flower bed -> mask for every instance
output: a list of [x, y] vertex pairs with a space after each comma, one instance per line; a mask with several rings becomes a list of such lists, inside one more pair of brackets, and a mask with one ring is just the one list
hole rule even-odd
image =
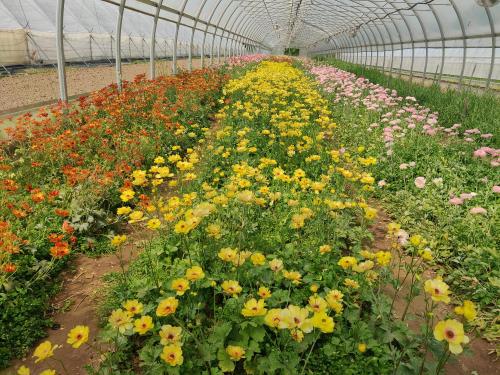
[[133, 169], [151, 164], [155, 155], [175, 145], [184, 149], [195, 144], [211, 121], [211, 114], [216, 105], [224, 77], [220, 71], [205, 70], [173, 77], [162, 77], [150, 82], [140, 75], [132, 82], [125, 82], [122, 93], [118, 93], [115, 86], [110, 86], [79, 100], [77, 104], [68, 107], [56, 106], [33, 116], [28, 114], [19, 118], [16, 127], [8, 131], [10, 138], [3, 145], [0, 160], [0, 230], [2, 238], [0, 244], [0, 342], [0, 367], [6, 364], [11, 356], [20, 354], [44, 334], [44, 328], [50, 323], [44, 314], [54, 285], [54, 279], [70, 253], [79, 249], [96, 255], [109, 249], [109, 231], [117, 221], [111, 217], [119, 201], [115, 193]]
[[[498, 99], [496, 108], [490, 108], [492, 98], [484, 97], [483, 109], [477, 104], [482, 102], [477, 98], [470, 117], [463, 118], [470, 128], [448, 122], [448, 127], [442, 126], [439, 113], [419, 104], [418, 100], [413, 96], [402, 97], [394, 90], [388, 89], [356, 75], [330, 66], [312, 66], [310, 70], [331, 100], [331, 108], [336, 119], [343, 124], [337, 134], [339, 142], [350, 146], [348, 150], [363, 147], [378, 159], [373, 169], [374, 177], [379, 181], [374, 196], [383, 199], [390, 213], [411, 230], [411, 234], [421, 235], [435, 262], [441, 265], [438, 272], [443, 278], [463, 300], [471, 300], [481, 305], [481, 314], [474, 324], [482, 331], [482, 335], [492, 341], [498, 340], [498, 313], [497, 304], [500, 273], [498, 251], [498, 195], [500, 191], [498, 170], [499, 150], [494, 148], [499, 136], [474, 127], [479, 123], [487, 129], [492, 127], [493, 123], [481, 123], [479, 118], [498, 109]], [[452, 107], [457, 100], [452, 93], [447, 93]], [[428, 90], [433, 93], [433, 89], [420, 88], [417, 93]], [[493, 116], [490, 120], [499, 122]], [[443, 108], [446, 114], [449, 108]]]
[[[158, 233], [127, 272], [115, 274], [115, 287], [109, 292], [107, 325], [102, 335], [106, 347], [97, 373], [137, 372], [177, 374], [220, 374], [225, 372], [263, 374], [329, 374], [333, 373], [372, 374], [440, 372], [450, 354], [458, 354], [468, 341], [463, 324], [450, 315], [439, 323], [431, 314], [436, 308], [452, 301], [449, 287], [440, 278], [420, 280], [431, 257], [422, 236], [410, 236], [395, 222], [387, 226], [389, 249], [375, 250], [370, 248], [372, 236], [368, 227], [377, 219], [377, 210], [367, 202], [376, 182], [372, 174], [377, 160], [362, 146], [351, 152], [336, 146], [338, 129], [332, 119], [328, 105], [313, 80], [287, 62], [262, 62], [242, 74], [239, 69], [225, 88], [224, 106], [217, 117], [219, 123], [206, 148], [207, 157], [201, 159], [199, 150], [171, 149], [159, 155], [151, 168], [134, 170], [130, 183], [124, 186], [120, 196], [124, 204], [117, 212], [130, 223]], [[393, 301], [381, 289], [389, 283], [397, 284], [393, 274], [393, 254], [402, 254], [403, 248], [413, 262], [407, 274], [415, 288], [425, 288], [427, 304], [422, 313], [427, 317], [421, 333], [414, 333], [393, 317]], [[457, 308], [455, 318], [464, 315], [466, 321], [475, 318], [475, 306], [469, 303]], [[160, 187], [171, 184], [179, 186], [178, 194], [165, 197]], [[67, 341], [77, 348], [88, 341], [88, 333], [76, 341], [72, 330]], [[125, 235], [117, 235], [111, 243], [119, 248], [128, 240]], [[49, 349], [37, 357], [41, 360], [58, 355]], [[53, 343], [43, 343], [51, 350]]]

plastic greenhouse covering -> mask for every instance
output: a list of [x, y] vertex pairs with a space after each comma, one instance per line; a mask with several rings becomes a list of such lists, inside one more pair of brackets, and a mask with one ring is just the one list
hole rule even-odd
[[[96, 61], [116, 62], [118, 82], [121, 59], [142, 59], [146, 60], [188, 58], [202, 58], [202, 65], [219, 61], [224, 57], [256, 53], [282, 54], [287, 48], [299, 48], [301, 56], [334, 56], [339, 59], [377, 68], [387, 72], [437, 80], [452, 76], [464, 84], [473, 79], [488, 89], [500, 78], [500, 52], [499, 48], [500, 8], [496, 0], [237, 0], [0, 0], [0, 68], [15, 65], [42, 65], [59, 63], [60, 71], [66, 62], [90, 63]], [[63, 70], [59, 79], [65, 79]], [[154, 63], [150, 74], [154, 76]]]

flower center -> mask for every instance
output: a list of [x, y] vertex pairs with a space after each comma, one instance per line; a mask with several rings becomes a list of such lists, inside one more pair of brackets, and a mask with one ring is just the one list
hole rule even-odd
[[447, 330], [446, 329], [445, 334], [448, 339], [453, 339], [455, 337], [455, 333], [451, 330]]

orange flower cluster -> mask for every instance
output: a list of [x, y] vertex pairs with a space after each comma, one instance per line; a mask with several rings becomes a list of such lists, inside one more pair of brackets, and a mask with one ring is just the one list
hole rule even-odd
[[[148, 80], [142, 74], [132, 82], [124, 82], [122, 92], [118, 92], [116, 85], [111, 85], [78, 100], [75, 104], [66, 105], [59, 104], [47, 109], [41, 109], [38, 114], [26, 114], [18, 118], [14, 127], [6, 130], [9, 138], [3, 142], [0, 154], [0, 220], [4, 220], [0, 226], [0, 273], [13, 274], [20, 265], [16, 260], [23, 256], [33, 256], [32, 261], [22, 263], [32, 265], [48, 256], [58, 259], [65, 257], [78, 242], [78, 236], [83, 234], [81, 228], [76, 231], [73, 222], [75, 202], [83, 202], [87, 212], [100, 209], [101, 202], [112, 199], [117, 188], [126, 185], [125, 179], [133, 170], [146, 164], [166, 146], [166, 140], [173, 139], [172, 132], [181, 127], [188, 127], [198, 122], [200, 118], [207, 118], [217, 104], [218, 97], [226, 78], [219, 71], [206, 69], [187, 74]], [[23, 237], [46, 251], [23, 252]]]

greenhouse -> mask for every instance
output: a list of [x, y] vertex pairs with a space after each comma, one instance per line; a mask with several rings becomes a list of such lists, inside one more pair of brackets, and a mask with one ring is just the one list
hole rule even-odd
[[500, 1], [491, 0], [0, 0], [0, 375], [126, 375], [130, 374], [207, 375], [237, 374], [274, 375], [500, 375], [500, 290], [500, 138]]

